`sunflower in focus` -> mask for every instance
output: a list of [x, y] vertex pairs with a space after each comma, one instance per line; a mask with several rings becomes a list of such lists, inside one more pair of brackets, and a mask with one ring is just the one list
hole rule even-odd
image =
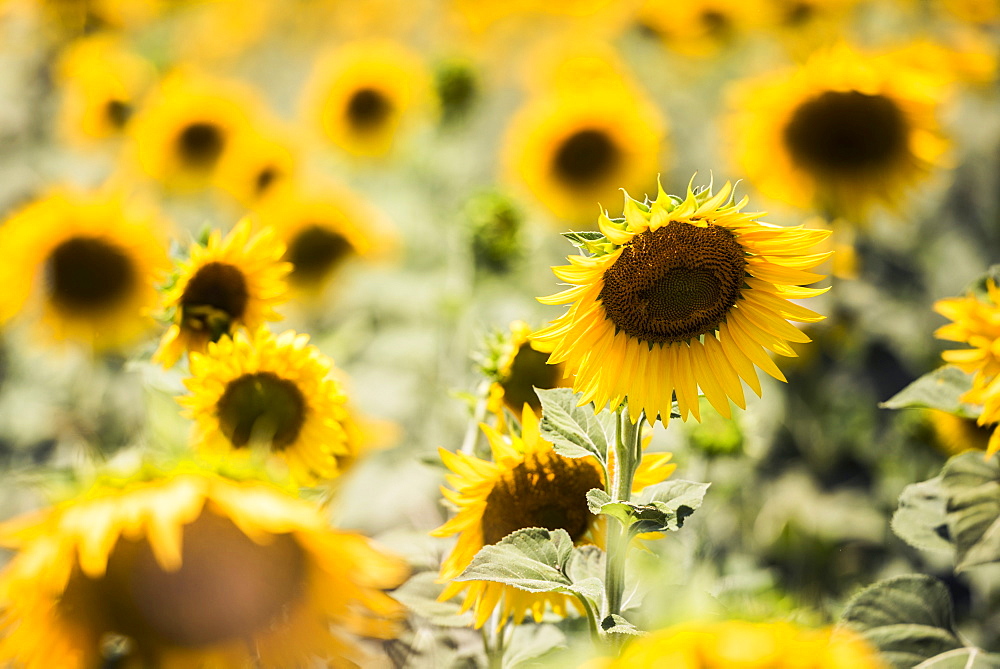
[[424, 111], [432, 99], [432, 84], [430, 74], [420, 56], [397, 43], [384, 41], [359, 41], [342, 46], [319, 60], [306, 91], [303, 103], [305, 112], [332, 143], [352, 154], [360, 156], [380, 156], [389, 152], [400, 133]]
[[843, 44], [813, 55], [804, 65], [792, 71], [782, 72], [741, 83], [732, 90], [730, 131], [735, 147], [735, 157], [752, 183], [766, 195], [800, 207], [816, 207], [830, 215], [858, 220], [876, 202], [896, 207], [907, 189], [943, 163], [948, 144], [942, 136], [936, 115], [948, 91], [937, 76], [930, 76], [925, 68], [909, 66], [904, 58], [865, 55]]
[[[941, 339], [969, 344], [973, 348], [949, 350], [942, 353], [942, 359], [973, 375], [973, 388], [961, 396], [960, 401], [983, 405], [983, 410], [977, 421], [980, 426], [1000, 423], [1000, 354], [997, 343], [1000, 339], [1000, 289], [991, 278], [986, 285], [985, 300], [972, 293], [963, 297], [936, 301], [934, 310], [954, 322], [941, 326], [934, 335]], [[987, 444], [986, 450], [989, 457], [1000, 451], [1000, 429], [994, 429]]]
[[634, 640], [618, 658], [597, 660], [586, 665], [587, 669], [651, 669], [655, 667], [669, 667], [679, 669], [850, 669], [889, 669], [872, 647], [852, 632], [841, 629], [804, 629], [786, 622], [756, 623], [740, 621], [682, 623]]
[[522, 184], [557, 217], [579, 221], [591, 218], [599, 201], [616, 197], [620, 188], [642, 189], [661, 166], [660, 155], [664, 142], [665, 124], [657, 109], [638, 92], [624, 84], [609, 84], [537, 96], [524, 106], [512, 119], [505, 134], [503, 162], [509, 179]]
[[354, 442], [358, 441], [357, 429], [347, 408], [347, 397], [340, 384], [331, 377], [333, 362], [308, 343], [310, 336], [289, 330], [277, 337], [262, 327], [250, 335], [242, 332], [209, 344], [205, 354], [192, 353], [190, 363], [191, 376], [184, 382], [191, 394], [178, 398], [196, 425], [195, 443], [201, 449], [230, 457], [235, 452], [251, 453], [255, 447], [284, 461], [293, 479], [304, 486], [335, 478], [338, 473], [337, 459], [354, 455], [348, 445], [348, 429]]
[[267, 321], [281, 320], [274, 307], [288, 299], [286, 277], [291, 267], [280, 259], [286, 249], [267, 229], [252, 235], [249, 220], [242, 220], [224, 239], [218, 230], [212, 231], [205, 246], [193, 244], [188, 259], [180, 264], [176, 278], [166, 292], [164, 299], [171, 324], [162, 338], [153, 360], [169, 367], [175, 364], [185, 350], [203, 352], [210, 343], [243, 327], [253, 331]]
[[551, 305], [572, 303], [567, 312], [531, 338], [550, 351], [549, 364], [565, 363], [568, 374], [574, 374], [573, 390], [582, 393], [580, 405], [593, 401], [598, 410], [610, 403], [613, 409], [627, 396], [631, 421], [636, 422], [643, 411], [650, 422], [668, 419], [674, 392], [682, 419], [691, 414], [699, 421], [698, 387], [721, 415], [730, 417], [729, 399], [745, 409], [741, 379], [760, 396], [761, 388], [754, 365], [781, 381], [786, 380], [764, 349], [786, 356], [797, 356], [789, 343], [811, 341], [788, 320], [810, 323], [824, 318], [790, 300], [818, 295], [828, 290], [802, 287], [824, 278], [808, 270], [831, 255], [811, 252], [830, 232], [799, 227], [783, 228], [756, 221], [759, 214], [741, 212], [747, 201], [733, 202], [729, 182], [716, 193], [689, 189], [685, 199], [667, 195], [660, 187], [653, 203], [641, 203], [626, 196], [623, 219], [613, 219], [602, 213], [598, 224], [605, 238], [587, 243], [592, 255], [569, 256], [570, 264], [552, 269], [571, 288], [538, 301]]
[[226, 156], [241, 145], [239, 135], [250, 133], [261, 112], [261, 103], [253, 91], [236, 82], [214, 78], [188, 69], [180, 69], [168, 76], [136, 116], [129, 129], [138, 165], [145, 174], [172, 187], [183, 189], [201, 188], [209, 184], [217, 167], [224, 159], [240, 161], [248, 156]]
[[55, 70], [57, 83], [62, 92], [59, 122], [62, 134], [72, 143], [81, 144], [123, 135], [126, 126], [132, 117], [141, 98], [156, 76], [151, 64], [136, 54], [126, 49], [118, 37], [107, 34], [98, 34], [74, 41], [61, 57]]
[[532, 331], [528, 324], [522, 321], [511, 322], [509, 337], [502, 337], [497, 343], [496, 350], [488, 357], [483, 370], [492, 381], [489, 388], [488, 410], [498, 416], [502, 415], [504, 406], [516, 416], [526, 404], [540, 417], [541, 404], [534, 388], [549, 389], [559, 387], [566, 387], [570, 384], [564, 377], [563, 365], [547, 365], [548, 353], [541, 350], [530, 338]]
[[712, 56], [733, 43], [758, 21], [762, 8], [759, 0], [688, 0], [684, 3], [671, 0], [645, 0], [637, 11], [636, 19], [640, 25], [661, 39], [666, 46], [686, 56], [701, 57]]
[[[378, 550], [363, 537], [330, 529], [320, 508], [272, 484], [245, 475], [235, 480], [192, 464], [165, 471], [147, 470], [127, 478], [106, 475], [77, 497], [0, 526], [0, 543], [18, 552], [0, 575], [0, 660], [31, 669], [87, 669], [114, 664], [175, 669], [209, 666], [224, 669], [262, 666], [276, 669], [304, 667], [321, 658], [333, 666], [356, 666], [369, 660], [352, 635], [394, 639], [403, 608], [382, 591], [400, 584], [407, 571], [403, 562]], [[118, 646], [118, 657], [106, 655], [107, 648]]]
[[[468, 566], [478, 551], [499, 541], [516, 530], [532, 527], [566, 530], [576, 545], [591, 544], [604, 545], [604, 518], [590, 513], [585, 495], [592, 488], [604, 488], [603, 473], [595, 458], [567, 458], [555, 453], [551, 443], [540, 437], [538, 416], [526, 405], [521, 414], [521, 434], [505, 436], [489, 426], [481, 425], [492, 449], [492, 461], [439, 449], [443, 462], [453, 472], [445, 477], [452, 489], [441, 487], [445, 499], [457, 508], [457, 515], [430, 534], [439, 537], [458, 535], [458, 541], [441, 566], [438, 582], [447, 584], [438, 600], [445, 601], [464, 592], [462, 611], [473, 609], [476, 629], [484, 625], [496, 607], [500, 606], [502, 626], [510, 618], [520, 625], [529, 611], [538, 622], [549, 606], [557, 615], [565, 616], [571, 604], [578, 605], [574, 597], [556, 593], [532, 593], [499, 583], [484, 581], [453, 582]], [[634, 480], [635, 491], [665, 480], [677, 466], [669, 463], [671, 453], [653, 453], [644, 457]]]
[[111, 193], [80, 193], [61, 190], [28, 205], [9, 218], [0, 229], [0, 251], [7, 260], [0, 268], [4, 289], [0, 298], [0, 322], [5, 323], [16, 317], [39, 324], [42, 331], [58, 340], [77, 340], [97, 350], [118, 349], [133, 343], [153, 326], [152, 313], [158, 303], [157, 284], [169, 269], [163, 223], [156, 211], [139, 202]]

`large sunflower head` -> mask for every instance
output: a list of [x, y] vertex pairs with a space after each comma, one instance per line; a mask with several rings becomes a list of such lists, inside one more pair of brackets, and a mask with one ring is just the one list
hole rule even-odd
[[176, 363], [185, 350], [204, 351], [209, 343], [242, 327], [254, 330], [268, 321], [281, 320], [275, 308], [288, 298], [285, 277], [292, 268], [280, 259], [285, 250], [270, 229], [252, 235], [249, 220], [242, 220], [224, 239], [219, 230], [213, 230], [205, 246], [193, 244], [188, 259], [181, 263], [172, 286], [166, 292], [165, 301], [171, 322], [153, 359], [169, 367]]
[[304, 98], [305, 111], [331, 142], [350, 153], [363, 156], [378, 156], [388, 152], [405, 124], [411, 123], [432, 98], [431, 77], [421, 58], [398, 43], [383, 41], [364, 41], [347, 44], [319, 60]]
[[214, 78], [188, 69], [179, 69], [164, 79], [159, 88], [136, 116], [129, 128], [139, 166], [149, 176], [171, 186], [186, 189], [208, 185], [222, 159], [238, 145], [237, 137], [252, 130], [255, 117], [260, 115], [261, 104], [254, 92], [236, 82]]
[[169, 268], [162, 222], [154, 211], [139, 203], [111, 193], [87, 194], [65, 191], [55, 193], [24, 207], [5, 223], [0, 234], [0, 251], [6, 259], [0, 268], [4, 289], [0, 295], [0, 322], [5, 322], [18, 315], [40, 324], [47, 334], [57, 339], [74, 339], [97, 349], [113, 349], [132, 343], [152, 326], [151, 313], [158, 303], [157, 285]]
[[802, 207], [818, 207], [829, 214], [859, 218], [874, 203], [896, 206], [908, 187], [928, 175], [933, 167], [942, 164], [947, 145], [938, 127], [937, 112], [947, 91], [939, 76], [930, 76], [927, 70], [898, 57], [865, 55], [843, 44], [834, 48], [816, 53], [802, 67], [742, 83], [731, 91], [732, 116], [730, 124], [737, 159], [751, 182], [766, 195]]
[[355, 454], [358, 429], [347, 407], [347, 397], [339, 383], [331, 377], [333, 362], [308, 343], [309, 335], [287, 331], [276, 337], [262, 327], [251, 335], [241, 332], [208, 345], [206, 354], [192, 353], [190, 363], [191, 377], [184, 381], [191, 394], [178, 398], [196, 424], [196, 444], [201, 448], [231, 457], [238, 453], [250, 454], [259, 450], [284, 462], [292, 478], [303, 486], [334, 478], [338, 473], [338, 458], [350, 458]]
[[[194, 666], [239, 669], [249, 666], [294, 669], [322, 658], [334, 666], [354, 666], [364, 658], [351, 634], [392, 639], [402, 610], [382, 589], [398, 586], [406, 572], [405, 564], [370, 545], [362, 536], [330, 530], [321, 509], [272, 484], [249, 477], [234, 480], [194, 465], [180, 465], [168, 471], [146, 471], [126, 479], [105, 477], [77, 497], [0, 527], [0, 541], [18, 552], [0, 576], [0, 658], [28, 668], [88, 669], [122, 661], [122, 653], [128, 665], [180, 669]], [[117, 648], [118, 658], [105, 655], [109, 648]]]
[[626, 196], [624, 218], [611, 220], [605, 213], [598, 219], [603, 238], [586, 242], [591, 253], [569, 257], [570, 265], [553, 268], [554, 274], [572, 287], [540, 300], [546, 304], [572, 303], [568, 312], [532, 337], [552, 352], [548, 363], [565, 363], [575, 391], [582, 392], [581, 405], [593, 401], [599, 409], [609, 403], [615, 408], [627, 395], [630, 417], [635, 422], [643, 410], [650, 421], [668, 418], [674, 393], [682, 417], [699, 417], [698, 388], [721, 414], [730, 416], [729, 399], [745, 408], [741, 378], [759, 395], [761, 389], [754, 365], [781, 381], [785, 379], [766, 351], [795, 357], [789, 342], [806, 342], [810, 339], [787, 321], [814, 322], [824, 318], [790, 300], [821, 294], [826, 290], [801, 287], [824, 278], [807, 270], [829, 257], [830, 253], [811, 253], [812, 247], [827, 237], [828, 231], [779, 227], [757, 221], [758, 214], [741, 212], [747, 201], [733, 202], [728, 182], [717, 192], [688, 190], [685, 199], [668, 195], [660, 188], [655, 201], [642, 203]]
[[558, 217], [580, 220], [593, 216], [594, 203], [615, 197], [619, 188], [645, 188], [650, 175], [658, 170], [664, 135], [664, 122], [658, 111], [637, 92], [624, 85], [608, 85], [540, 95], [523, 107], [512, 120], [505, 134], [504, 161], [509, 178], [524, 185], [544, 205]]
[[547, 389], [569, 386], [562, 365], [547, 365], [548, 352], [541, 350], [539, 344], [531, 341], [531, 328], [523, 321], [511, 322], [509, 336], [500, 337], [486, 357], [483, 370], [492, 381], [489, 390], [489, 409], [493, 414], [502, 415], [504, 406], [516, 416], [526, 404], [539, 416], [541, 412], [541, 404], [534, 388]]
[[[529, 611], [538, 622], [549, 605], [558, 615], [565, 615], [574, 598], [554, 593], [531, 593], [498, 583], [482, 581], [449, 582], [463, 572], [478, 551], [520, 529], [534, 527], [565, 530], [577, 545], [604, 542], [604, 521], [587, 509], [586, 493], [592, 488], [604, 489], [603, 471], [593, 458], [567, 458], [555, 453], [551, 443], [540, 437], [538, 416], [526, 404], [521, 414], [521, 435], [504, 435], [486, 425], [481, 426], [492, 449], [492, 462], [466, 454], [440, 450], [444, 464], [453, 472], [445, 478], [452, 488], [441, 487], [445, 499], [457, 508], [456, 516], [431, 533], [442, 538], [458, 534], [458, 541], [440, 569], [439, 582], [448, 583], [439, 598], [443, 601], [464, 592], [463, 610], [474, 609], [476, 627], [482, 627], [499, 603], [502, 624], [512, 617], [515, 623], [521, 623]], [[636, 489], [665, 480], [675, 467], [669, 464], [671, 453], [656, 453], [644, 458], [634, 481]]]

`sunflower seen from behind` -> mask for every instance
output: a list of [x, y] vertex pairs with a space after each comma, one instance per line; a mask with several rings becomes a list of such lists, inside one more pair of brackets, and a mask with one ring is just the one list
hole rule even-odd
[[218, 229], [211, 232], [205, 245], [195, 244], [191, 246], [188, 259], [179, 263], [175, 277], [165, 293], [166, 312], [170, 323], [152, 360], [168, 367], [173, 366], [186, 351], [204, 351], [210, 343], [243, 327], [253, 331], [267, 321], [281, 320], [275, 308], [288, 298], [286, 277], [291, 267], [280, 259], [285, 249], [270, 229], [252, 233], [250, 222], [244, 218], [225, 238]]
[[[231, 476], [192, 462], [161, 469], [153, 466], [125, 475], [106, 473], [74, 498], [0, 525], [0, 543], [17, 552], [0, 576], [0, 659], [26, 669], [87, 669], [114, 664], [172, 669], [209, 666], [224, 669], [264, 666], [276, 669], [303, 667], [322, 659], [326, 666], [356, 666], [375, 659], [362, 652], [355, 635], [393, 639], [404, 611], [382, 590], [397, 586], [406, 575], [406, 565], [371, 545], [363, 536], [331, 530], [321, 509], [247, 470]], [[105, 654], [117, 646], [117, 656]]]
[[96, 350], [117, 350], [133, 343], [153, 327], [152, 313], [160, 302], [156, 287], [170, 268], [166, 250], [165, 224], [154, 209], [139, 201], [111, 191], [88, 193], [68, 190], [57, 191], [24, 207], [6, 221], [0, 231], [0, 250], [7, 259], [0, 268], [5, 288], [0, 298], [0, 323], [16, 320], [34, 324], [45, 338], [76, 341]]
[[184, 382], [190, 393], [178, 399], [195, 423], [195, 445], [216, 456], [233, 457], [239, 452], [250, 456], [259, 449], [268, 456], [283, 461], [293, 480], [302, 485], [333, 479], [339, 473], [338, 459], [351, 459], [356, 456], [362, 436], [347, 406], [347, 394], [333, 376], [333, 362], [308, 343], [310, 336], [289, 331], [276, 336], [262, 328], [250, 334], [240, 332], [209, 345], [205, 353], [192, 353], [190, 363], [191, 376]]
[[[458, 535], [457, 542], [442, 564], [438, 581], [447, 584], [439, 597], [441, 601], [463, 595], [462, 611], [474, 610], [474, 627], [481, 628], [499, 605], [501, 626], [511, 619], [519, 625], [529, 613], [539, 622], [548, 608], [563, 617], [578, 602], [571, 596], [554, 593], [531, 593], [501, 583], [485, 581], [451, 581], [464, 571], [479, 550], [497, 542], [516, 530], [533, 527], [565, 530], [576, 545], [593, 544], [603, 547], [605, 519], [589, 512], [586, 496], [589, 489], [604, 488], [603, 472], [595, 458], [567, 458], [556, 453], [551, 443], [540, 437], [538, 416], [525, 404], [521, 413], [521, 434], [503, 434], [485, 424], [481, 426], [491, 446], [492, 461], [465, 454], [440, 449], [442, 460], [451, 472], [445, 477], [450, 488], [442, 487], [442, 495], [456, 510], [456, 515], [430, 534], [439, 537]], [[635, 479], [635, 489], [663, 481], [674, 471], [670, 453], [646, 454]]]
[[753, 185], [766, 196], [803, 208], [814, 208], [831, 217], [845, 216], [859, 222], [876, 203], [897, 208], [909, 189], [945, 163], [948, 144], [940, 129], [938, 114], [951, 89], [942, 84], [940, 76], [913, 64], [912, 52], [905, 59], [891, 55], [866, 54], [842, 44], [813, 54], [803, 66], [738, 83], [730, 92], [730, 132], [735, 158]]
[[803, 287], [824, 278], [808, 270], [829, 257], [829, 253], [813, 253], [813, 247], [829, 235], [829, 231], [779, 227], [758, 221], [759, 214], [741, 212], [748, 200], [734, 202], [728, 182], [717, 192], [689, 189], [685, 198], [669, 196], [660, 187], [655, 201], [643, 203], [627, 197], [622, 219], [598, 218], [603, 239], [587, 241], [585, 253], [569, 257], [570, 264], [552, 269], [570, 288], [539, 300], [545, 304], [571, 304], [567, 312], [532, 337], [551, 352], [549, 364], [564, 363], [582, 405], [593, 401], [598, 410], [609, 404], [614, 410], [627, 396], [630, 418], [635, 423], [643, 411], [648, 420], [668, 419], [674, 393], [682, 418], [699, 417], [699, 388], [715, 409], [728, 418], [731, 400], [745, 409], [742, 381], [759, 395], [761, 388], [755, 365], [780, 381], [786, 380], [767, 352], [795, 357], [790, 342], [807, 342], [810, 338], [788, 321], [815, 322], [824, 318], [791, 300], [822, 294], [826, 289]]

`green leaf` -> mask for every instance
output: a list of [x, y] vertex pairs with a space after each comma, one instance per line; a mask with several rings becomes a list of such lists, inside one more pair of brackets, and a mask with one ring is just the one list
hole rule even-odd
[[567, 532], [561, 529], [552, 531], [540, 528], [525, 528], [512, 533], [497, 543], [483, 547], [476, 555], [464, 572], [453, 580], [459, 581], [482, 580], [504, 583], [531, 592], [565, 591], [572, 583], [566, 573], [566, 567], [573, 550], [573, 542]]
[[640, 636], [644, 633], [634, 625], [621, 616], [616, 614], [612, 614], [601, 620], [601, 628], [608, 634], [625, 634], [635, 636]]
[[676, 531], [682, 527], [685, 520], [699, 507], [710, 484], [679, 480], [666, 482], [647, 487], [636, 502], [613, 501], [605, 491], [598, 489], [593, 489], [587, 493], [588, 505], [592, 513], [608, 515], [617, 519], [630, 529], [633, 534], [652, 532]]
[[947, 491], [942, 488], [940, 476], [926, 481], [909, 485], [903, 491], [899, 500], [899, 506], [891, 521], [891, 527], [897, 535], [911, 545], [919, 549], [933, 551], [952, 551], [954, 547], [950, 540], [947, 513]]
[[892, 409], [915, 408], [928, 408], [941, 410], [966, 418], [978, 418], [982, 411], [982, 406], [961, 402], [959, 397], [972, 388], [972, 376], [953, 365], [946, 365], [920, 377], [887, 401], [880, 403], [879, 407]]
[[471, 612], [460, 613], [460, 604], [453, 601], [442, 602], [437, 600], [444, 586], [436, 583], [437, 574], [433, 572], [422, 572], [413, 576], [405, 583], [393, 591], [393, 598], [400, 602], [415, 614], [426, 619], [436, 626], [445, 627], [467, 627], [473, 624], [473, 617]]
[[947, 587], [937, 579], [923, 575], [905, 575], [881, 581], [863, 590], [851, 599], [841, 617], [841, 624], [857, 631], [870, 643], [879, 650], [884, 660], [901, 669], [908, 669], [939, 654], [964, 647], [953, 629], [952, 603]]
[[985, 462], [980, 452], [967, 452], [951, 458], [942, 470], [941, 485], [947, 492], [947, 515], [949, 532], [957, 553], [956, 571], [961, 572], [972, 566], [1000, 562], [1000, 461], [996, 456]]
[[[563, 649], [567, 647], [565, 634], [554, 625], [548, 624], [514, 625], [510, 640], [503, 655], [503, 667], [512, 669], [525, 666], [528, 662], [537, 661], [557, 649]], [[549, 666], [549, 664], [542, 662], [542, 666]]]
[[606, 412], [596, 415], [590, 406], [582, 407], [578, 406], [577, 395], [567, 388], [559, 388], [546, 390], [535, 388], [542, 404], [542, 416], [540, 427], [542, 437], [552, 442], [555, 451], [561, 455], [572, 458], [593, 456], [603, 463], [608, 449], [609, 438], [613, 438], [615, 415]]
[[918, 664], [914, 669], [1000, 669], [1000, 654], [989, 654], [978, 648], [962, 648], [943, 653]]

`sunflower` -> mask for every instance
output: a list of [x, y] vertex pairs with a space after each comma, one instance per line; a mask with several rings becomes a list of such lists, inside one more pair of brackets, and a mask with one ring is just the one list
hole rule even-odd
[[579, 220], [591, 217], [596, 203], [616, 196], [619, 188], [643, 188], [659, 167], [664, 135], [664, 122], [657, 109], [638, 93], [625, 84], [604, 84], [536, 96], [514, 116], [505, 134], [503, 160], [509, 180], [521, 183], [557, 217]]
[[347, 398], [343, 389], [331, 376], [333, 362], [308, 343], [310, 336], [289, 330], [277, 337], [262, 328], [249, 335], [240, 332], [210, 344], [205, 354], [192, 353], [190, 363], [191, 377], [183, 381], [191, 394], [178, 398], [196, 425], [195, 443], [199, 447], [218, 454], [249, 453], [254, 446], [285, 461], [293, 480], [304, 485], [334, 478], [338, 473], [337, 457], [347, 458], [353, 455], [348, 445], [348, 429], [355, 442], [359, 435], [346, 406]]
[[320, 184], [305, 186], [300, 184], [276, 190], [274, 194], [264, 199], [255, 211], [256, 219], [265, 227], [272, 229], [285, 246], [284, 258], [292, 268], [288, 278], [291, 286], [304, 294], [318, 296], [341, 267], [353, 258], [372, 259], [386, 252], [393, 244], [393, 239], [378, 213], [359, 196], [338, 184], [325, 180]]
[[319, 656], [334, 666], [354, 666], [366, 658], [350, 634], [393, 639], [403, 608], [382, 591], [400, 584], [407, 570], [402, 562], [379, 551], [363, 537], [330, 529], [321, 509], [273, 484], [245, 476], [235, 480], [190, 463], [165, 471], [148, 470], [127, 478], [104, 476], [76, 498], [7, 523], [0, 530], [2, 545], [19, 551], [0, 575], [0, 659], [28, 669], [87, 669], [121, 662], [104, 654], [110, 645], [123, 649], [129, 665], [176, 669], [208, 666], [227, 669], [261, 666], [275, 669], [304, 667]]
[[595, 254], [569, 257], [570, 265], [552, 268], [571, 288], [539, 300], [545, 304], [573, 303], [568, 312], [531, 338], [552, 350], [548, 363], [565, 363], [575, 391], [582, 392], [581, 405], [594, 400], [598, 410], [610, 402], [614, 408], [627, 396], [630, 416], [634, 423], [643, 410], [650, 421], [669, 417], [674, 391], [683, 419], [690, 413], [699, 420], [698, 387], [721, 414], [730, 416], [729, 399], [745, 408], [741, 378], [759, 395], [761, 390], [754, 364], [781, 381], [786, 380], [764, 349], [786, 356], [797, 355], [787, 342], [806, 342], [810, 339], [787, 321], [815, 322], [824, 318], [789, 300], [821, 294], [827, 290], [801, 287], [824, 278], [807, 270], [829, 257], [830, 253], [805, 253], [830, 234], [826, 231], [772, 226], [755, 220], [760, 214], [740, 212], [748, 201], [733, 202], [729, 182], [717, 192], [688, 190], [685, 200], [667, 194], [660, 188], [654, 202], [643, 204], [626, 196], [624, 218], [612, 220], [603, 213], [598, 222], [605, 239], [589, 243]]
[[252, 90], [236, 82], [216, 78], [188, 69], [180, 69], [165, 78], [158, 90], [137, 114], [129, 129], [134, 145], [135, 156], [141, 170], [151, 177], [173, 187], [184, 189], [203, 187], [209, 184], [217, 166], [224, 160], [241, 160], [225, 155], [240, 146], [239, 135], [251, 132], [257, 117], [261, 116], [261, 103]]
[[675, 667], [679, 669], [777, 669], [786, 667], [800, 669], [890, 669], [881, 660], [876, 651], [857, 635], [845, 629], [805, 629], [786, 622], [755, 623], [732, 620], [715, 622], [687, 622], [635, 639], [618, 658], [597, 660], [586, 665], [587, 669], [650, 669], [654, 667]]
[[[964, 297], [941, 300], [935, 303], [934, 310], [953, 321], [937, 329], [935, 336], [942, 339], [970, 344], [973, 348], [944, 351], [941, 356], [946, 362], [956, 365], [965, 372], [974, 374], [972, 389], [960, 397], [963, 402], [983, 405], [983, 410], [978, 419], [978, 424], [984, 426], [1000, 422], [1000, 351], [997, 343], [1000, 339], [1000, 289], [991, 278], [986, 285], [985, 301], [972, 293]], [[1000, 427], [993, 430], [986, 449], [988, 458], [1000, 450]]]
[[[443, 463], [453, 472], [445, 478], [454, 490], [442, 487], [443, 496], [459, 510], [453, 518], [432, 532], [432, 536], [446, 537], [458, 534], [458, 541], [441, 567], [438, 582], [448, 583], [438, 599], [444, 601], [464, 592], [463, 610], [475, 609], [475, 627], [482, 627], [499, 603], [502, 626], [511, 617], [519, 625], [529, 611], [538, 622], [548, 606], [558, 615], [564, 616], [574, 599], [566, 595], [549, 593], [531, 593], [498, 583], [483, 581], [453, 582], [465, 569], [479, 550], [522, 528], [537, 527], [566, 530], [576, 544], [604, 544], [604, 520], [588, 511], [586, 492], [594, 488], [604, 488], [603, 472], [594, 458], [566, 458], [554, 452], [552, 444], [539, 436], [539, 417], [525, 404], [522, 412], [521, 435], [504, 436], [489, 426], [481, 425], [492, 449], [493, 461], [483, 460], [471, 455], [440, 450]], [[634, 481], [635, 490], [664, 480], [674, 471], [670, 453], [654, 453], [644, 457]]]
[[985, 25], [1000, 23], [1000, 5], [994, 0], [935, 0], [934, 5], [957, 19], [971, 23]]
[[975, 419], [967, 418], [938, 410], [927, 410], [930, 425], [933, 431], [935, 444], [940, 450], [948, 455], [956, 455], [968, 450], [975, 450], [986, 451], [991, 437], [998, 425], [992, 424], [980, 425]]
[[135, 341], [153, 325], [151, 313], [158, 303], [156, 285], [169, 268], [165, 242], [160, 232], [164, 226], [157, 213], [143, 204], [114, 193], [83, 193], [66, 190], [54, 193], [28, 205], [7, 220], [0, 232], [0, 251], [7, 260], [0, 268], [4, 289], [0, 295], [0, 322], [6, 322], [17, 316], [36, 322], [55, 339], [70, 339], [82, 342], [98, 350], [117, 349]]
[[360, 41], [347, 44], [321, 58], [316, 67], [303, 99], [304, 112], [312, 118], [314, 123], [330, 141], [351, 154], [362, 156], [378, 156], [388, 153], [404, 126], [411, 123], [432, 99], [431, 77], [419, 55], [397, 43], [384, 41]]
[[251, 236], [250, 222], [244, 218], [224, 239], [219, 230], [213, 230], [205, 246], [193, 244], [188, 260], [180, 264], [178, 275], [164, 297], [171, 323], [152, 359], [168, 367], [174, 365], [185, 350], [203, 352], [209, 343], [242, 327], [253, 330], [267, 321], [281, 320], [274, 308], [287, 299], [286, 276], [292, 267], [280, 260], [285, 248], [268, 229]]
[[492, 381], [489, 390], [488, 410], [497, 415], [502, 415], [503, 407], [507, 407], [516, 416], [524, 405], [528, 405], [537, 415], [541, 415], [541, 403], [534, 389], [548, 389], [568, 386], [563, 373], [563, 365], [547, 365], [548, 352], [541, 351], [538, 344], [530, 340], [531, 330], [527, 323], [519, 320], [510, 324], [510, 335], [499, 342], [500, 346], [484, 370]]
[[253, 206], [262, 201], [265, 197], [295, 181], [299, 168], [299, 147], [295, 137], [289, 132], [275, 124], [262, 125], [250, 132], [242, 133], [234, 138], [232, 151], [224, 153], [215, 172], [215, 184], [245, 206]]
[[123, 135], [125, 128], [136, 109], [139, 101], [154, 79], [155, 74], [151, 64], [136, 54], [126, 49], [118, 37], [107, 34], [99, 34], [74, 41], [61, 57], [55, 70], [57, 83], [62, 93], [59, 121], [62, 134], [72, 143], [81, 144]]
[[767, 0], [762, 7], [765, 28], [778, 36], [786, 45], [793, 54], [807, 56], [819, 46], [833, 44], [840, 39], [859, 0]]
[[730, 129], [735, 147], [735, 157], [753, 184], [765, 195], [802, 207], [816, 206], [831, 215], [859, 219], [875, 202], [896, 206], [907, 188], [928, 175], [934, 167], [942, 164], [947, 147], [939, 129], [937, 114], [947, 90], [938, 76], [929, 76], [925, 68], [910, 66], [907, 58], [865, 55], [843, 44], [815, 54], [802, 67], [743, 82], [731, 91]]
[[636, 18], [640, 25], [660, 38], [666, 46], [686, 56], [702, 57], [711, 56], [733, 43], [752, 26], [756, 24], [762, 8], [758, 0], [690, 0], [680, 3], [670, 0], [645, 0], [637, 11]]

